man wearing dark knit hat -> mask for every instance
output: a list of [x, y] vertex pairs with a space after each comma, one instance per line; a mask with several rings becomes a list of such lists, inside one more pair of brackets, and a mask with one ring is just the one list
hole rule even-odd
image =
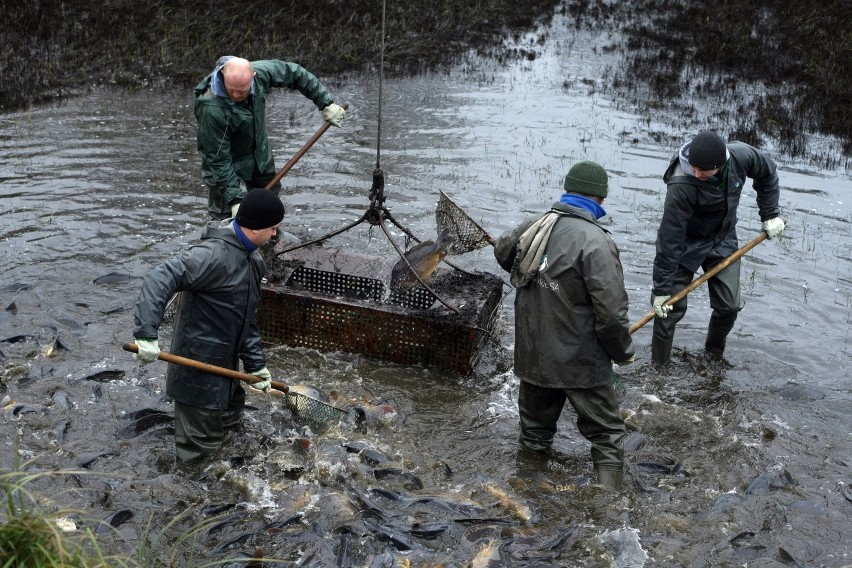
[[524, 450], [543, 455], [551, 448], [564, 402], [568, 400], [576, 411], [578, 431], [592, 443], [591, 454], [598, 482], [610, 490], [621, 490], [623, 481], [623, 448], [624, 425], [611, 379], [613, 361], [623, 365], [634, 361], [634, 352], [627, 316], [628, 302], [618, 250], [608, 231], [597, 221], [606, 214], [602, 205], [608, 194], [608, 176], [603, 167], [592, 161], [582, 161], [572, 167], [564, 179], [564, 193], [545, 215], [528, 219], [515, 229], [504, 233], [495, 243], [494, 254], [499, 264], [511, 274], [512, 284], [516, 286], [514, 371], [520, 382], [518, 399], [520, 426], [520, 443]]
[[[146, 275], [134, 311], [134, 335], [138, 347], [137, 360], [146, 365], [159, 357], [158, 333], [168, 301], [176, 293], [181, 292], [174, 324], [170, 353], [237, 371], [241, 359], [245, 371], [259, 377], [252, 387], [267, 391], [271, 388], [271, 375], [266, 365], [259, 329], [255, 319], [266, 266], [258, 249], [275, 235], [284, 216], [284, 207], [275, 192], [261, 188], [250, 190], [242, 201], [236, 219], [210, 222], [201, 236], [201, 241], [180, 255], [161, 264]], [[166, 377], [166, 393], [175, 400], [175, 442], [177, 459], [182, 463], [196, 462], [221, 447], [226, 430], [239, 424], [245, 402], [245, 392], [239, 382], [192, 368], [169, 364]]]
[[[690, 283], [699, 267], [706, 272], [739, 248], [736, 230], [738, 204], [747, 178], [751, 178], [756, 197], [762, 228], [771, 240], [781, 234], [785, 225], [780, 216], [778, 179], [775, 162], [764, 153], [748, 144], [737, 142], [726, 144], [718, 134], [707, 131], [700, 133], [681, 148], [678, 156], [674, 157], [662, 178], [668, 186], [661, 221], [657, 234], [651, 303], [656, 314], [651, 349], [653, 363], [664, 364], [670, 361], [676, 324], [684, 317], [687, 307], [687, 297], [672, 305], [666, 304], [672, 295]], [[725, 350], [727, 337], [744, 305], [740, 295], [740, 260], [736, 260], [707, 281], [712, 313], [705, 342], [705, 351], [720, 358]]]

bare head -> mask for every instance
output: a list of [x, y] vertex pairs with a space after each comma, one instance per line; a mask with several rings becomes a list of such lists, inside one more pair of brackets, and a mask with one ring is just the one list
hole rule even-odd
[[222, 68], [222, 73], [224, 86], [229, 98], [235, 102], [242, 102], [250, 95], [252, 81], [255, 74], [249, 61], [245, 59], [236, 57], [226, 61]]

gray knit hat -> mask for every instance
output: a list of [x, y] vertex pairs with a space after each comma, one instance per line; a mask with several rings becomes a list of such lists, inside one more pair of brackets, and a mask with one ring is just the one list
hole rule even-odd
[[257, 230], [271, 228], [282, 222], [285, 212], [285, 208], [279, 197], [271, 190], [263, 188], [256, 188], [250, 190], [243, 199], [237, 212], [235, 220], [238, 225], [245, 228]]
[[608, 195], [608, 177], [606, 172], [602, 166], [592, 161], [582, 161], [573, 165], [566, 176], [564, 182], [564, 190], [567, 192], [576, 193], [604, 198]]
[[727, 151], [725, 143], [719, 135], [711, 131], [707, 131], [697, 134], [690, 144], [688, 150], [688, 160], [691, 165], [701, 170], [712, 170], [723, 167], [727, 159]]

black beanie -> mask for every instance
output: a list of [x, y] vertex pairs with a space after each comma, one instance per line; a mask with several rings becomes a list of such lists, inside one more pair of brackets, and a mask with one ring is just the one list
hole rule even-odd
[[690, 165], [702, 170], [710, 170], [721, 168], [725, 163], [727, 159], [727, 152], [725, 143], [720, 136], [713, 132], [709, 131], [698, 133], [689, 145], [688, 154], [688, 158]]
[[284, 205], [276, 194], [271, 190], [263, 188], [254, 188], [249, 191], [240, 204], [235, 220], [238, 225], [245, 228], [257, 230], [270, 228], [279, 224], [283, 219], [285, 212]]

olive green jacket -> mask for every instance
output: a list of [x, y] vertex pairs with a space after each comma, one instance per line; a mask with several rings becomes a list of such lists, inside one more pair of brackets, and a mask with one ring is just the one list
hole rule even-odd
[[242, 200], [244, 194], [239, 180], [247, 181], [252, 179], [254, 172], [274, 173], [275, 166], [266, 131], [266, 103], [271, 87], [287, 87], [298, 90], [321, 110], [333, 102], [332, 96], [315, 76], [297, 64], [278, 60], [262, 60], [252, 62], [255, 75], [249, 100], [243, 103], [235, 103], [226, 96], [216, 96], [211, 85], [214, 74], [219, 73], [226, 58], [221, 58], [213, 72], [202, 80], [195, 88], [195, 101], [194, 112], [197, 122], [197, 147], [202, 157], [202, 176], [209, 190], [208, 206], [211, 217], [217, 219], [230, 218], [230, 207]]
[[[608, 232], [585, 209], [556, 202], [550, 210], [560, 214], [551, 231], [540, 269], [527, 284], [516, 290], [514, 373], [523, 380], [545, 388], [592, 388], [611, 384], [612, 361], [627, 361], [634, 353], [634, 346], [629, 333], [628, 300], [617, 246]], [[530, 218], [515, 229], [500, 235], [494, 247], [494, 255], [501, 267], [511, 272], [517, 259], [519, 237], [539, 218]]]

